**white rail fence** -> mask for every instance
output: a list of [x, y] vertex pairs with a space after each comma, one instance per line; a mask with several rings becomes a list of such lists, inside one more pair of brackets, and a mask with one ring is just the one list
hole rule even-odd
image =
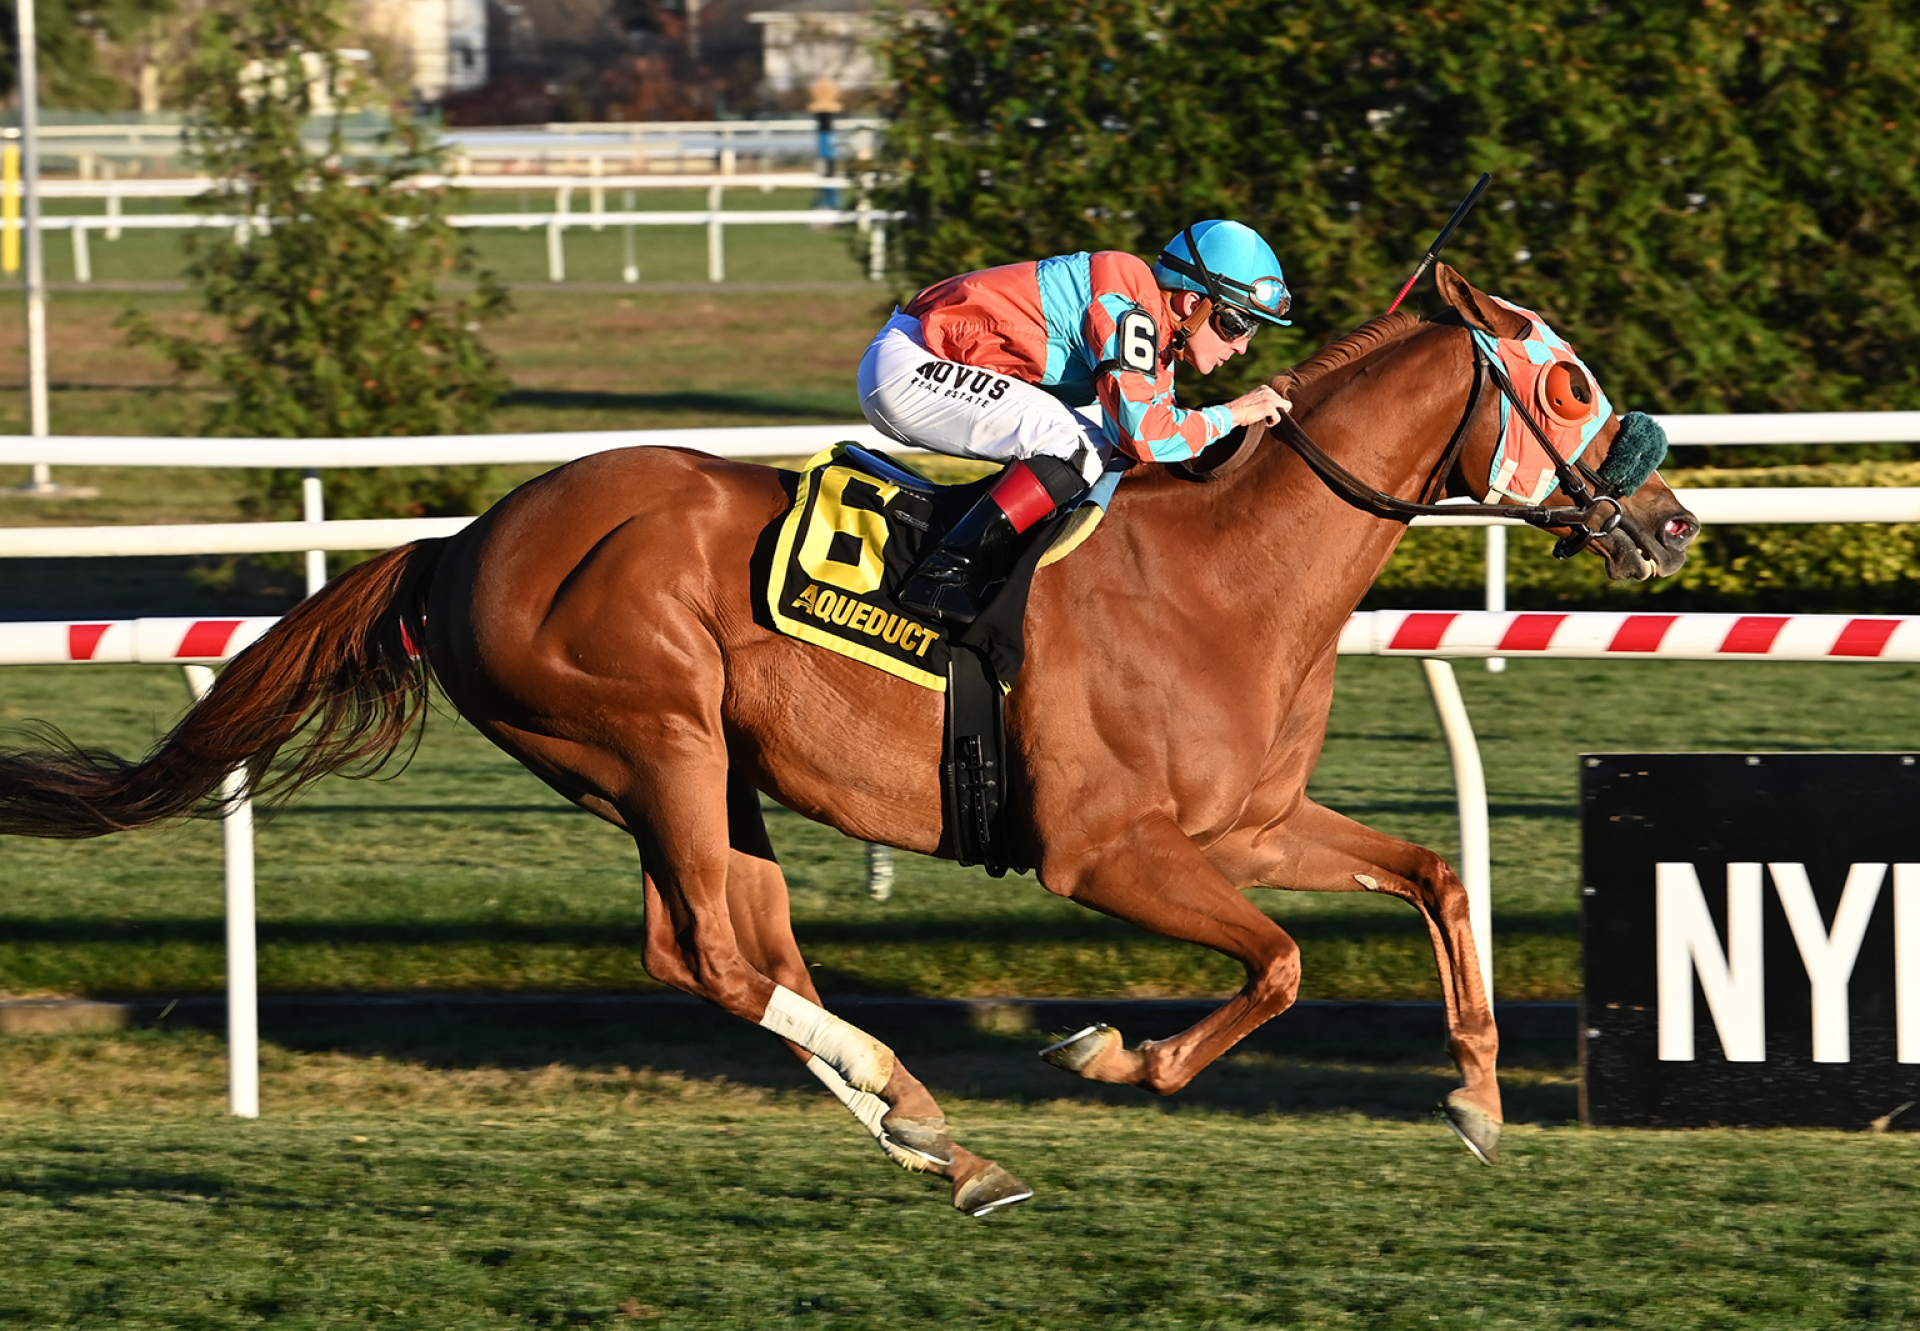
[[[904, 215], [866, 207], [753, 210], [721, 207], [727, 189], [808, 189], [834, 192], [860, 183], [846, 177], [784, 174], [667, 177], [639, 175], [529, 178], [494, 176], [421, 177], [415, 182], [423, 188], [444, 186], [479, 191], [554, 190], [554, 207], [544, 212], [471, 212], [448, 218], [456, 229], [545, 231], [549, 281], [565, 282], [567, 270], [565, 242], [567, 230], [621, 228], [623, 243], [622, 280], [636, 283], [642, 274], [633, 228], [702, 227], [706, 232], [708, 281], [726, 281], [725, 235], [728, 227], [804, 225], [813, 228], [850, 224], [867, 237], [867, 276], [877, 282], [885, 276], [888, 223]], [[206, 178], [131, 181], [49, 181], [39, 189], [43, 198], [102, 199], [106, 210], [101, 215], [67, 214], [42, 216], [39, 230], [68, 232], [75, 282], [93, 281], [92, 234], [98, 233], [111, 242], [130, 230], [231, 229], [243, 240], [263, 223], [244, 214], [124, 213], [123, 200], [197, 197], [214, 183]], [[638, 189], [699, 188], [708, 191], [705, 210], [635, 210], [632, 195]], [[607, 190], [619, 190], [624, 197], [619, 208], [606, 207]], [[585, 211], [572, 208], [576, 190], [586, 195]]]
[[[471, 518], [327, 522], [317, 469], [332, 467], [560, 462], [627, 445], [693, 447], [730, 457], [794, 457], [842, 440], [887, 446], [869, 426], [833, 426], [332, 440], [119, 438], [0, 436], [0, 463], [116, 466], [285, 467], [306, 469], [305, 522], [108, 527], [0, 529], [0, 558], [205, 554], [306, 550], [309, 593], [324, 581], [324, 551], [380, 548], [459, 531]], [[1461, 875], [1468, 891], [1484, 979], [1492, 993], [1491, 874], [1486, 790], [1480, 755], [1448, 658], [1507, 658], [1920, 661], [1920, 617], [1671, 615], [1505, 613], [1501, 607], [1479, 612], [1368, 612], [1353, 616], [1340, 638], [1340, 653], [1419, 657], [1449, 746], [1459, 807]], [[196, 697], [212, 684], [211, 666], [256, 640], [272, 622], [269, 618], [0, 623], [0, 664], [182, 663]], [[257, 980], [253, 966], [253, 849], [250, 806], [235, 803], [226, 821], [231, 1109], [237, 1115], [258, 1115]], [[1877, 488], [1686, 490], [1680, 496], [1705, 522], [1920, 522], [1920, 489]], [[1874, 442], [1920, 438], [1920, 413], [1832, 413], [1795, 416], [1663, 417], [1673, 441], [1688, 444]], [[1480, 525], [1503, 537], [1501, 525], [1476, 518], [1419, 519], [1421, 525]], [[1493, 543], [1490, 538], [1488, 600], [1494, 599]], [[892, 877], [884, 859], [869, 871]]]
[[[454, 128], [441, 131], [440, 141], [453, 161], [473, 169], [485, 163], [509, 173], [538, 173], [579, 168], [603, 172], [609, 165], [639, 168], [671, 163], [676, 172], [705, 167], [718, 173], [744, 157], [765, 163], [815, 160], [820, 142], [816, 119], [808, 117], [779, 120], [565, 123], [530, 126]], [[144, 171], [178, 159], [184, 146], [179, 123], [41, 124], [36, 135], [43, 157], [71, 159], [82, 178], [110, 177], [120, 170]], [[835, 121], [836, 159], [870, 159], [887, 122], [873, 117], [840, 116]], [[378, 151], [371, 136], [385, 126], [364, 123], [347, 127], [350, 152]], [[323, 137], [307, 138], [307, 150], [321, 154], [329, 149]], [[7, 130], [4, 137], [16, 138], [19, 130]]]

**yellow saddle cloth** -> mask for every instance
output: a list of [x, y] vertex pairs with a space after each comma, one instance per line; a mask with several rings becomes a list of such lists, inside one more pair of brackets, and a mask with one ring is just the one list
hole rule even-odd
[[[765, 588], [765, 603], [775, 629], [935, 691], [946, 691], [949, 659], [948, 627], [901, 610], [892, 593], [947, 527], [983, 493], [989, 482], [937, 488], [892, 460], [893, 475], [860, 465], [861, 450], [842, 443], [807, 461], [798, 478], [794, 504], [781, 523]], [[1104, 495], [1057, 518], [1022, 559], [980, 620], [960, 633], [991, 656], [1005, 685], [1010, 686], [1023, 658], [1019, 626], [1032, 571], [1065, 557], [1089, 536], [1104, 514]]]

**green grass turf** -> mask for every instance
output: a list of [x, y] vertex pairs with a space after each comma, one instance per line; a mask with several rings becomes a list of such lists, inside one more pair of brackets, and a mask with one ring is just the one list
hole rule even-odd
[[[1571, 1098], [1513, 1093], [1501, 1165], [1483, 1169], [1416, 1108], [1448, 1080], [1430, 1060], [1232, 1059], [1193, 1087], [1272, 1087], [1276, 1108], [1251, 1095], [1103, 1102], [1019, 1048], [979, 1049], [966, 1066], [1055, 1092], [989, 1099], [952, 1094], [953, 1057], [923, 1066], [961, 1140], [1008, 1165], [1037, 1189], [1033, 1202], [979, 1222], [950, 1211], [942, 1184], [895, 1170], [763, 1035], [715, 1035], [682, 1050], [660, 1035], [549, 1034], [533, 1058], [512, 1029], [421, 1050], [328, 1047], [325, 1034], [268, 1047], [261, 1121], [219, 1118], [220, 1048], [213, 1036], [181, 1032], [0, 1042], [0, 1325], [92, 1327], [642, 1325], [694, 1328], [812, 1326], [1466, 1328], [1901, 1327], [1920, 1315], [1920, 1230], [1912, 1224], [1920, 1161], [1907, 1134], [1598, 1131], [1524, 1119]], [[1321, 1113], [1298, 1103], [1315, 1086], [1325, 1093]]]
[[[640, 893], [632, 844], [614, 829], [568, 807], [454, 717], [435, 714], [413, 767], [390, 783], [326, 782], [265, 824], [259, 834], [262, 983], [270, 990], [648, 989], [639, 961]], [[1494, 816], [1496, 987], [1504, 998], [1566, 998], [1579, 992], [1576, 755], [1585, 750], [1878, 748], [1916, 734], [1920, 699], [1911, 667], [1514, 662], [1503, 676], [1463, 664], [1459, 676], [1483, 741]], [[796, 930], [826, 992], [936, 995], [1199, 995], [1236, 988], [1237, 968], [1216, 955], [1146, 935], [1046, 894], [1029, 876], [995, 881], [944, 862], [901, 854], [895, 899], [881, 905], [865, 896], [861, 848], [784, 810], [770, 810], [770, 827], [791, 883]], [[223, 977], [218, 829], [199, 824], [75, 843], [10, 840], [0, 872], [0, 989], [17, 993], [216, 992]], [[1454, 803], [1445, 754], [1414, 662], [1353, 659], [1342, 663], [1328, 750], [1312, 787], [1319, 798], [1387, 832], [1455, 853]], [[1438, 995], [1429, 945], [1414, 913], [1386, 898], [1260, 892], [1254, 895], [1301, 940], [1306, 998], [1429, 998]], [[186, 701], [177, 673], [161, 667], [19, 667], [0, 672], [0, 724], [51, 720], [83, 743], [137, 752], [164, 730]]]
[[[490, 424], [496, 431], [670, 428], [859, 420], [853, 373], [865, 346], [892, 306], [888, 291], [868, 285], [802, 292], [751, 292], [720, 286], [693, 292], [516, 290], [511, 311], [488, 326], [484, 335], [514, 385]], [[50, 410], [53, 434], [189, 435], [197, 432], [201, 401], [194, 384], [178, 385], [164, 361], [150, 349], [128, 347], [114, 323], [125, 309], [138, 308], [162, 323], [186, 328], [197, 318], [195, 298], [187, 293], [60, 292], [49, 303]], [[0, 432], [25, 433], [23, 324], [14, 292], [0, 292]], [[70, 479], [106, 487], [101, 504], [126, 503], [128, 472], [74, 470]], [[10, 526], [32, 518], [29, 506], [0, 496], [0, 521]], [[100, 514], [85, 501], [67, 505], [79, 520], [132, 520]]]

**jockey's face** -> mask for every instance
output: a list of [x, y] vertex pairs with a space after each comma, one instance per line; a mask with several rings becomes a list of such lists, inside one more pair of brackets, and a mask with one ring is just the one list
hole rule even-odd
[[[1192, 333], [1179, 357], [1201, 374], [1209, 374], [1235, 355], [1248, 351], [1252, 333], [1233, 340], [1223, 339], [1210, 319], [1205, 321]], [[1190, 319], [1204, 298], [1193, 291], [1179, 290], [1169, 293], [1169, 305], [1176, 319], [1182, 323]]]

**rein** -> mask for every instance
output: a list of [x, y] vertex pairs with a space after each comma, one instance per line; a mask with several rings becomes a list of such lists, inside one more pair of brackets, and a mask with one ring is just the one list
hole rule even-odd
[[[1624, 511], [1615, 490], [1584, 465], [1578, 470], [1562, 457], [1515, 390], [1503, 367], [1489, 358], [1477, 339], [1473, 339], [1475, 374], [1468, 405], [1423, 493], [1428, 494], [1452, 472], [1478, 411], [1489, 376], [1551, 458], [1561, 489], [1573, 503], [1557, 507], [1490, 503], [1442, 504], [1407, 500], [1368, 485], [1330, 456], [1290, 414], [1283, 414], [1272, 432], [1293, 449], [1336, 495], [1353, 506], [1380, 518], [1405, 521], [1420, 516], [1475, 516], [1514, 519], [1539, 528], [1574, 528], [1556, 543], [1554, 554], [1569, 559], [1597, 537], [1611, 533], [1621, 522]], [[1608, 510], [1597, 527], [1590, 524], [1603, 510]], [[1590, 490], [1582, 471], [1595, 482]]]

